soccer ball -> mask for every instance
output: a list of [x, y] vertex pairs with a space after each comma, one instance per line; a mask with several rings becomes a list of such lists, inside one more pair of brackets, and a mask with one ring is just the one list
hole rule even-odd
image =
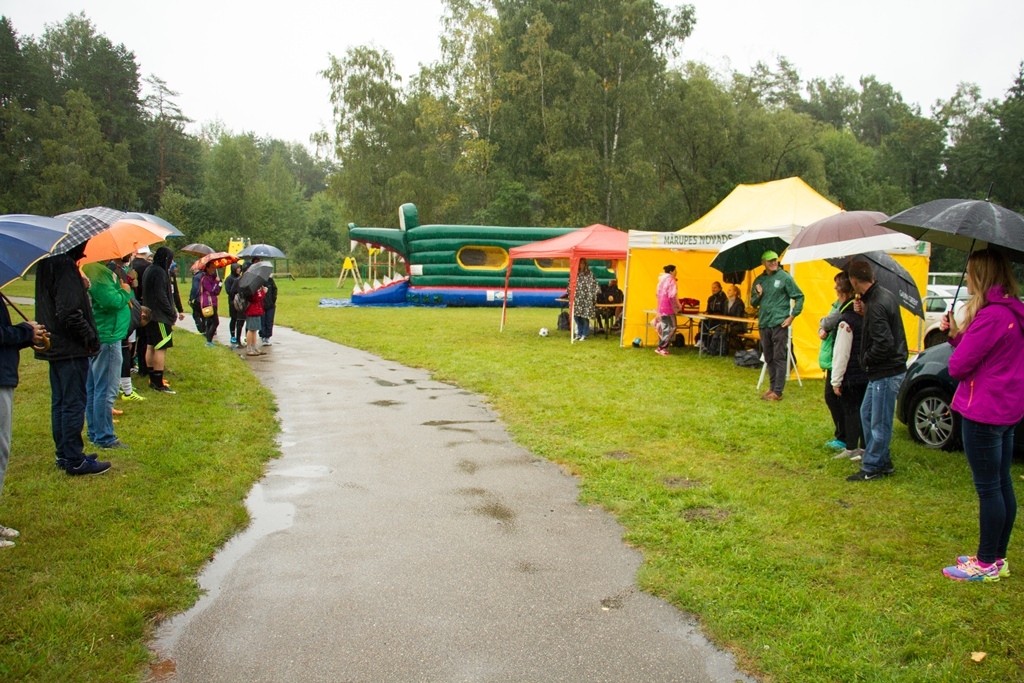
[[632, 346], [635, 348], [640, 348], [643, 346], [643, 342], [641, 338], [637, 336], [632, 342]]
[[538, 334], [542, 337], [546, 337], [550, 334], [547, 328], [541, 328]]

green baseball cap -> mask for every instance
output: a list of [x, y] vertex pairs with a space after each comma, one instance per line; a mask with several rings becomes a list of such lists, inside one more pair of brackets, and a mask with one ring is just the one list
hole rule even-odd
[[766, 261], [777, 260], [779, 257], [777, 253], [773, 251], [769, 250], [764, 252], [761, 257], [761, 261]]

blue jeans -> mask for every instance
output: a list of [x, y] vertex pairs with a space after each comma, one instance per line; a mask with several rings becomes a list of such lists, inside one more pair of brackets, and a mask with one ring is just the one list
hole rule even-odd
[[869, 382], [860, 410], [862, 430], [865, 443], [865, 448], [862, 458], [862, 470], [874, 473], [891, 467], [890, 449], [897, 393], [906, 373], [896, 375]]
[[590, 321], [588, 317], [573, 316], [576, 324], [576, 336], [581, 337], [588, 337], [590, 334]]
[[116, 441], [113, 423], [112, 410], [120, 382], [122, 356], [120, 342], [101, 344], [98, 354], [90, 359], [86, 387], [86, 404], [87, 436], [90, 441], [100, 446], [108, 446]]
[[84, 453], [82, 431], [85, 420], [86, 394], [86, 385], [89, 368], [89, 359], [84, 357], [65, 360], [49, 361], [49, 375], [51, 390], [51, 429], [56, 451], [56, 458], [65, 460], [74, 466], [84, 460]]
[[979, 515], [980, 537], [977, 556], [981, 562], [991, 563], [997, 559], [1006, 557], [1009, 540], [1015, 520], [1017, 505], [1010, 471], [1014, 448], [1014, 434], [1016, 425], [1001, 426], [985, 424], [962, 418], [962, 435], [967, 459], [971, 469], [974, 483], [979, 499]]

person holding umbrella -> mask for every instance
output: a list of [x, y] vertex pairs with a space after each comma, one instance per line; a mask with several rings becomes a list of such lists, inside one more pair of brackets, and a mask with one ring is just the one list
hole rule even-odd
[[[9, 460], [12, 431], [13, 403], [14, 391], [19, 381], [18, 369], [20, 358], [20, 349], [33, 345], [42, 345], [45, 341], [46, 329], [34, 321], [27, 321], [13, 326], [6, 302], [0, 309], [0, 493], [2, 490], [6, 471]], [[0, 524], [0, 549], [15, 546], [12, 540], [20, 535], [18, 531]]]
[[71, 476], [99, 474], [111, 468], [110, 462], [98, 461], [95, 454], [85, 454], [82, 434], [86, 413], [86, 387], [91, 357], [99, 351], [100, 343], [85, 283], [76, 263], [84, 257], [87, 242], [81, 242], [62, 253], [56, 254], [39, 262], [36, 273], [35, 296], [37, 319], [50, 333], [50, 348], [35, 350], [35, 358], [48, 361], [51, 392], [51, 429], [55, 446], [56, 466]]
[[211, 261], [206, 264], [205, 268], [201, 273], [201, 279], [199, 285], [198, 303], [201, 311], [207, 307], [212, 307], [212, 315], [203, 318], [204, 322], [203, 332], [206, 336], [206, 346], [214, 346], [214, 339], [219, 324], [218, 311], [218, 300], [221, 289], [221, 283], [217, 273], [217, 268], [215, 263]]
[[762, 400], [781, 401], [788, 373], [789, 339], [789, 329], [795, 317], [802, 312], [804, 295], [791, 275], [779, 267], [779, 254], [770, 250], [764, 252], [760, 258], [765, 271], [753, 281], [750, 304], [759, 308], [758, 320], [763, 354], [769, 377], [769, 388], [762, 396]]
[[962, 416], [962, 439], [978, 497], [980, 537], [976, 556], [959, 556], [957, 564], [943, 569], [943, 574], [952, 580], [991, 582], [1009, 574], [1006, 558], [1009, 539], [1014, 525], [1017, 507], [1010, 471], [1014, 448], [1014, 429], [1024, 416], [1024, 400], [1015, 389], [1024, 383], [1024, 304], [1019, 299], [1019, 287], [1013, 276], [1008, 259], [1002, 252], [989, 248], [972, 253], [967, 262], [966, 280], [969, 293], [974, 295], [964, 308], [964, 321], [959, 324], [947, 314], [941, 329], [949, 331], [949, 343], [955, 348], [949, 362], [949, 374], [959, 381], [951, 407]]
[[267, 289], [264, 285], [254, 291], [245, 313], [246, 347], [246, 356], [257, 356], [267, 354], [257, 346], [257, 336], [261, 328], [264, 309], [263, 303]]

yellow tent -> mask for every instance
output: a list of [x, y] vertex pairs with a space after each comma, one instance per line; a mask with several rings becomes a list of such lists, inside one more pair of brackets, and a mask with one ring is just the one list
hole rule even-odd
[[[676, 233], [657, 233], [630, 231], [624, 291], [625, 297], [622, 339], [626, 344], [639, 337], [645, 346], [655, 341], [656, 335], [649, 325], [655, 305], [655, 285], [664, 265], [676, 264], [679, 297], [699, 299], [704, 309], [712, 281], [722, 281], [722, 273], [710, 267], [710, 263], [723, 243], [744, 231], [765, 230], [791, 240], [805, 225], [842, 211], [796, 177], [757, 185], [740, 185], [722, 202], [696, 222]], [[793, 351], [801, 378], [818, 378], [824, 376], [817, 363], [820, 342], [817, 333], [819, 319], [827, 314], [834, 299], [833, 278], [837, 270], [823, 260], [799, 264], [789, 269], [805, 296], [803, 313], [794, 321]], [[923, 294], [927, 280], [928, 262], [927, 245], [922, 243], [916, 251], [893, 255], [913, 276]], [[904, 323], [910, 348], [920, 350], [920, 326], [913, 315], [904, 310]], [[746, 303], [753, 277], [761, 272], [760, 268], [748, 273], [739, 287]]]
[[819, 194], [797, 176], [781, 180], [752, 185], [739, 185], [722, 201], [698, 220], [678, 232], [685, 234], [703, 235], [727, 232], [738, 233], [756, 230], [771, 232], [791, 241], [802, 228], [820, 219], [838, 213], [843, 210]]

